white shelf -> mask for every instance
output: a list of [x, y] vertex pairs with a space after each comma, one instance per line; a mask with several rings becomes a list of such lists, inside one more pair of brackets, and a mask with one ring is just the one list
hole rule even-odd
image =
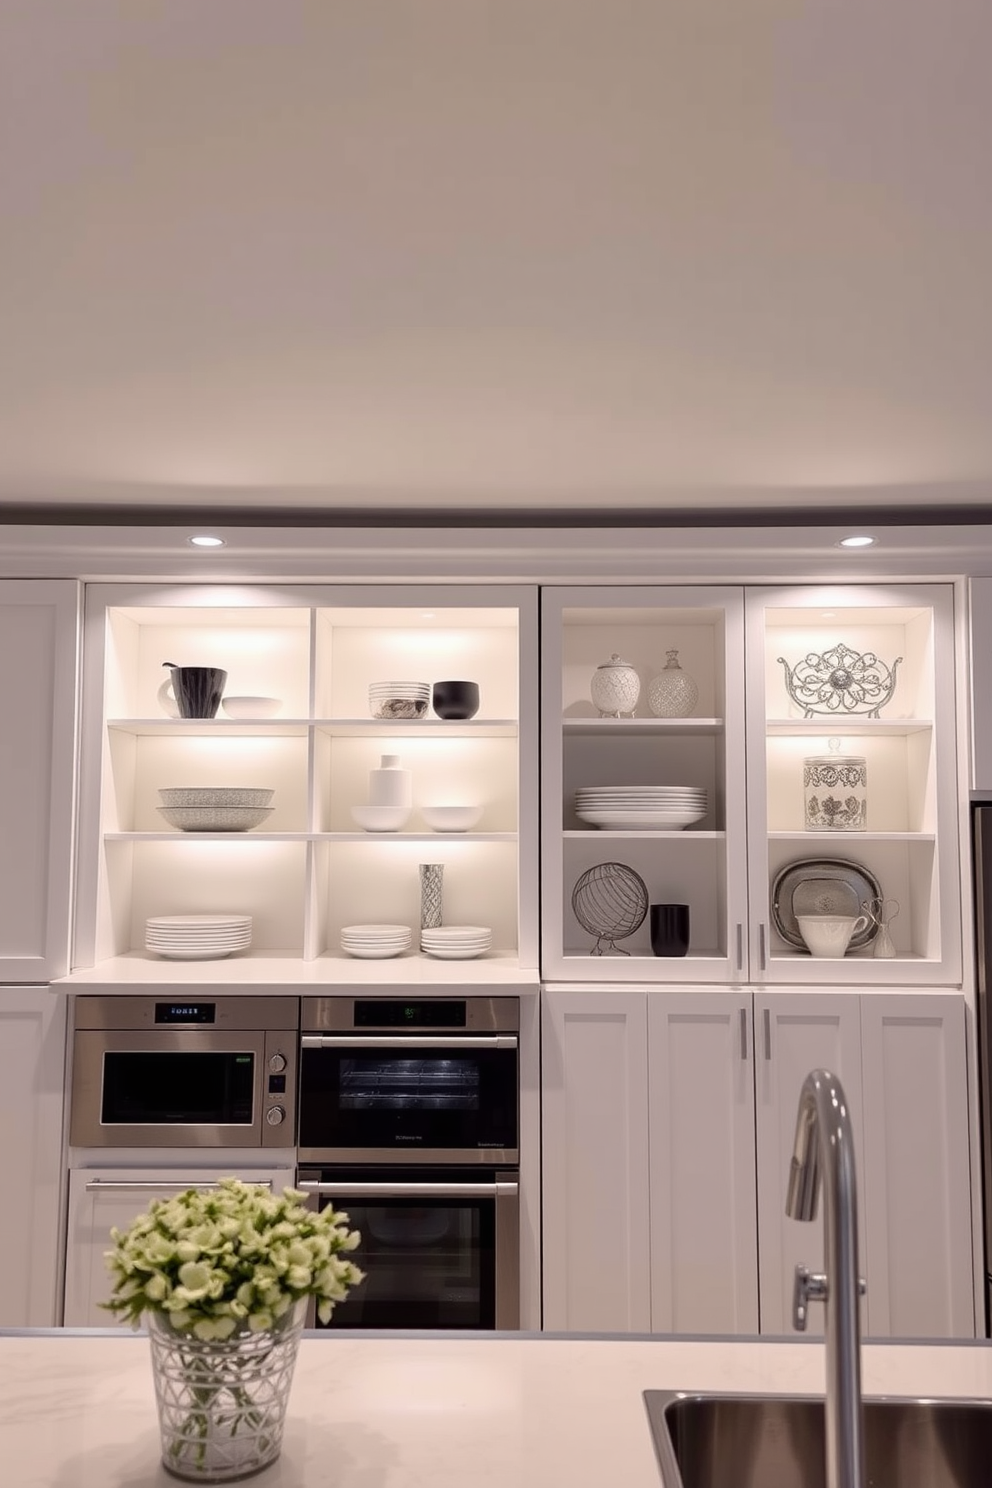
[[565, 840], [590, 840], [594, 838], [635, 840], [657, 838], [672, 839], [681, 841], [692, 840], [723, 841], [726, 833], [719, 831], [697, 831], [689, 829], [657, 830], [648, 829], [628, 830], [596, 828], [568, 829], [561, 834]]
[[819, 715], [813, 718], [768, 719], [765, 732], [770, 736], [817, 737], [904, 737], [933, 730], [933, 720], [927, 719], [869, 718], [864, 716], [840, 718]]
[[308, 719], [235, 720], [218, 718], [211, 719], [115, 718], [106, 720], [108, 729], [140, 737], [161, 738], [197, 738], [220, 737], [230, 738], [273, 737], [305, 737], [310, 727]]
[[718, 735], [724, 733], [724, 720], [720, 718], [633, 718], [565, 718], [562, 722], [562, 732], [564, 736], [602, 737], [608, 734], [633, 736], [696, 735]]
[[849, 846], [852, 850], [860, 844], [871, 843], [918, 843], [931, 844], [936, 841], [935, 834], [926, 832], [845, 832], [825, 833], [797, 830], [793, 831], [771, 831], [767, 834], [770, 841], [792, 841], [815, 847], [828, 846], [832, 847]]
[[179, 842], [247, 840], [257, 842], [338, 842], [342, 843], [376, 841], [433, 842], [443, 841], [510, 842], [517, 840], [517, 834], [506, 832], [399, 832], [290, 832], [274, 833], [255, 830], [247, 831], [187, 832], [171, 830], [160, 832], [109, 832], [104, 834], [104, 841]]
[[519, 730], [516, 720], [504, 719], [441, 720], [437, 719], [405, 720], [345, 719], [292, 719], [234, 720], [217, 717], [212, 719], [116, 718], [107, 720], [108, 728], [139, 737], [167, 738], [172, 737], [193, 738], [302, 737], [311, 729], [336, 737], [354, 737], [394, 739], [430, 736], [499, 738], [515, 738]]
[[284, 952], [238, 954], [210, 961], [172, 961], [135, 951], [99, 963], [91, 968], [72, 972], [56, 984], [68, 991], [94, 989], [125, 992], [135, 986], [237, 987], [239, 991], [265, 993], [277, 989], [310, 989], [331, 986], [366, 988], [428, 985], [486, 989], [499, 985], [539, 987], [538, 969], [522, 969], [515, 953], [491, 952], [482, 957], [458, 961], [440, 960], [415, 952], [379, 961], [327, 954], [309, 962]]

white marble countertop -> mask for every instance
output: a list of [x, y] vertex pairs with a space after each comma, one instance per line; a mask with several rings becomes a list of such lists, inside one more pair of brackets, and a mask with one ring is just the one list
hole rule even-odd
[[[250, 1481], [260, 1488], [587, 1488], [660, 1488], [661, 1482], [641, 1393], [646, 1388], [717, 1391], [821, 1393], [825, 1375], [821, 1341], [703, 1341], [539, 1335], [366, 1334], [342, 1333], [304, 1337], [292, 1389], [282, 1456]], [[0, 1455], [5, 1481], [18, 1488], [164, 1488], [177, 1482], [162, 1469], [147, 1337], [121, 1330], [0, 1334]], [[864, 1393], [992, 1398], [992, 1344], [864, 1345]]]

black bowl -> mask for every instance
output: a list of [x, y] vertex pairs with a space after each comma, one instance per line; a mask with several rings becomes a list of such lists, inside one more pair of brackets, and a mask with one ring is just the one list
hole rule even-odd
[[480, 703], [480, 692], [479, 685], [473, 681], [459, 680], [447, 680], [434, 683], [432, 691], [432, 707], [438, 717], [447, 720], [466, 720], [474, 717], [478, 711]]

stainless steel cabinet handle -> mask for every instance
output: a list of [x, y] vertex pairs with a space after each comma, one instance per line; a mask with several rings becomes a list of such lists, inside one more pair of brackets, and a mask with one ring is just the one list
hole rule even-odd
[[518, 1193], [518, 1183], [508, 1181], [468, 1183], [374, 1182], [309, 1181], [303, 1180], [296, 1185], [299, 1190], [309, 1193], [356, 1198], [394, 1197], [413, 1198], [442, 1197], [458, 1198], [469, 1197], [509, 1197]]
[[771, 1061], [771, 1026], [770, 1009], [766, 1007], [763, 1011], [764, 1043], [765, 1049], [765, 1060]]
[[516, 1049], [519, 1041], [515, 1035], [494, 1034], [466, 1035], [367, 1035], [361, 1034], [339, 1035], [304, 1034], [301, 1040], [302, 1048], [348, 1048], [354, 1050], [360, 1048], [437, 1048]]
[[740, 1025], [740, 1048], [741, 1060], [746, 1062], [748, 1055], [747, 1030], [747, 1012], [746, 1008], [742, 1006], [739, 1011]]
[[736, 968], [739, 974], [743, 971], [743, 946], [744, 942], [743, 933], [743, 924], [739, 921], [736, 926]]
[[758, 927], [759, 943], [759, 961], [760, 969], [763, 973], [767, 968], [766, 931], [766, 927], [764, 923], [760, 923]]
[[[194, 1179], [160, 1180], [116, 1180], [94, 1179], [85, 1183], [85, 1192], [91, 1192], [108, 1190], [129, 1191], [164, 1191], [183, 1192], [186, 1188], [213, 1189], [220, 1186], [217, 1180], [200, 1182]], [[256, 1184], [271, 1190], [273, 1186], [271, 1179], [259, 1179]], [[291, 1183], [292, 1174], [287, 1170], [287, 1184]]]

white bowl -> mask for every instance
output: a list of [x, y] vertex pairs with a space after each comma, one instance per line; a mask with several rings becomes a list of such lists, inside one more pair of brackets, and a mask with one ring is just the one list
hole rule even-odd
[[482, 805], [435, 805], [420, 807], [420, 813], [425, 823], [434, 831], [464, 832], [475, 826], [481, 818], [483, 811]]
[[233, 719], [264, 719], [274, 717], [282, 708], [282, 700], [274, 697], [245, 696], [226, 696], [222, 698], [221, 707], [226, 714]]
[[226, 806], [207, 806], [203, 807], [162, 807], [156, 808], [169, 824], [185, 832], [233, 832], [246, 831], [258, 826], [271, 814], [271, 808], [257, 808]]
[[270, 805], [274, 790], [269, 788], [163, 788], [158, 791], [163, 806], [171, 808], [262, 808]]
[[402, 828], [410, 817], [412, 807], [379, 807], [370, 805], [352, 806], [351, 814], [354, 821], [366, 831], [375, 832], [395, 832]]

